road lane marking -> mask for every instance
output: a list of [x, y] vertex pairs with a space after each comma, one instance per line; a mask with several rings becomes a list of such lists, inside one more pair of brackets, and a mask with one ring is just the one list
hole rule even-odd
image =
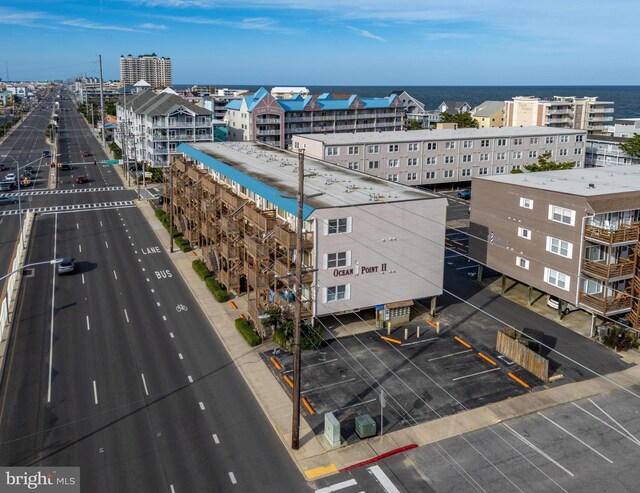
[[499, 370], [499, 368], [493, 368], [488, 370], [487, 370], [459, 377], [453, 379], [452, 381], [457, 381], [463, 379], [469, 378], [475, 376], [480, 375], [491, 372]]
[[173, 485], [171, 483], [170, 486], [171, 493], [175, 493], [175, 490]]
[[105, 245], [108, 250], [109, 247], [107, 241], [105, 241]]
[[395, 486], [389, 478], [379, 466], [375, 465], [366, 469], [378, 480], [378, 481], [384, 490], [388, 493], [401, 493]]
[[122, 309], [124, 310], [124, 313], [127, 323], [129, 323], [129, 319], [128, 314], [126, 309]]
[[82, 282], [83, 286], [85, 283], [85, 281], [84, 274], [81, 274]]
[[155, 291], [152, 287], [151, 289], [151, 293], [155, 293]]
[[78, 231], [79, 229], [79, 224], [78, 223], [76, 224]]
[[216, 434], [212, 434], [212, 438], [213, 438], [215, 444], [219, 444], [220, 442]]
[[[612, 430], [622, 436], [628, 439], [636, 445], [640, 446], [640, 441], [634, 436], [625, 428], [621, 426], [614, 420], [612, 421], [617, 424], [618, 424], [625, 433], [614, 427], [597, 416], [573, 402], [571, 403], [573, 405]], [[592, 402], [596, 407], [600, 408], [596, 404]]]
[[182, 353], [178, 353], [179, 359], [183, 360], [184, 359]]
[[87, 314], [86, 319], [86, 323], [88, 332], [90, 330], [90, 326], [89, 317]]
[[150, 279], [148, 278], [145, 279], [147, 280], [145, 281], [150, 282]]
[[158, 307], [161, 306], [160, 302], [156, 302], [156, 303]]
[[546, 416], [539, 412], [537, 414], [548, 421], [550, 423], [560, 429], [586, 447], [611, 464], [614, 462], [608, 458], [589, 445], [581, 439], [563, 427]]
[[144, 388], [145, 393], [148, 397], [149, 394], [145, 378], [143, 373], [141, 373], [142, 380]]
[[228, 473], [232, 484], [236, 484], [237, 482], [237, 481], [233, 472], [230, 472]]
[[574, 477], [574, 474], [559, 463], [524, 437], [517, 432], [507, 424], [503, 423], [506, 428], [519, 439], [550, 462], [551, 462], [572, 477]]
[[114, 269], [113, 274], [116, 280], [118, 279], [117, 276], [116, 272]]
[[315, 493], [330, 493], [356, 485], [357, 485], [357, 481], [354, 479], [350, 479], [345, 481], [316, 490], [315, 489]]
[[[48, 383], [47, 402], [50, 403], [51, 401], [52, 381], [52, 370], [53, 348], [54, 319], [55, 301], [55, 284], [56, 276], [54, 273], [52, 284], [51, 320], [50, 329], [49, 373], [48, 378]], [[58, 258], [56, 257], [57, 247], [57, 214], [55, 214], [54, 227], [54, 245], [53, 258]]]
[[169, 334], [172, 339], [174, 338], [174, 335], [171, 331]]
[[199, 402], [199, 406], [202, 411], [206, 410], [205, 409], [205, 407], [203, 403], [204, 402]]
[[193, 379], [191, 375], [188, 375], [188, 381], [191, 383], [193, 383]]
[[164, 322], [165, 321], [167, 320], [166, 316], [162, 316]]
[[96, 382], [94, 379], [93, 383], [94, 397], [94, 401], [96, 405], [98, 404], [98, 400], [97, 389]]

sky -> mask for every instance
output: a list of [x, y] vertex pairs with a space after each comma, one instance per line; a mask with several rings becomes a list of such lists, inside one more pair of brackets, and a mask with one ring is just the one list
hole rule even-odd
[[98, 54], [102, 55], [104, 79], [119, 79], [119, 56], [155, 54], [172, 59], [173, 84], [258, 85], [490, 85], [640, 85], [640, 60], [637, 37], [640, 2], [633, 0], [224, 0], [0, 0], [0, 78], [7, 80], [46, 80], [99, 75]]

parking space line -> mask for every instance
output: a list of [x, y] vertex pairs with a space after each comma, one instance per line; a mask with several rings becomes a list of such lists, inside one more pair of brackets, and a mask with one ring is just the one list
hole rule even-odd
[[466, 266], [460, 267], [455, 269], [458, 270], [464, 270], [473, 268], [477, 268], [478, 267], [477, 263], [476, 265]]
[[[623, 437], [628, 439], [636, 445], [640, 446], [640, 441], [625, 428], [621, 427], [626, 433], [624, 433], [590, 412], [574, 402], [570, 403], [591, 417], [595, 419], [609, 428]], [[614, 423], [619, 425], [614, 419]], [[596, 405], [596, 407], [600, 407]]]
[[336, 412], [340, 410], [351, 409], [349, 408], [357, 407], [363, 405], [365, 405], [369, 403], [374, 402], [380, 400], [377, 398], [372, 398], [372, 399], [354, 404], [347, 406], [341, 407], [332, 411], [332, 412]]
[[529, 385], [525, 382], [513, 374], [514, 373], [509, 372], [507, 375], [526, 388], [529, 388]]
[[308, 365], [302, 366], [302, 369], [305, 369], [310, 368], [316, 366], [322, 365], [330, 363], [337, 361], [337, 357], [333, 359], [321, 362]]
[[480, 352], [476, 353], [482, 358], [491, 364], [495, 366], [497, 366], [497, 363], [482, 353]]
[[[354, 377], [352, 378], [330, 384], [303, 391], [301, 394], [307, 394], [318, 390], [322, 390], [326, 389], [347, 383], [348, 383], [357, 379]], [[285, 379], [289, 377], [286, 375], [284, 375]]]
[[470, 345], [466, 342], [457, 336], [454, 336], [454, 339], [465, 346], [465, 347], [470, 348], [471, 348], [471, 345]]
[[591, 399], [588, 399], [590, 403], [603, 413], [606, 416], [615, 424], [621, 429], [634, 441], [639, 445], [640, 445], [640, 441], [628, 430], [624, 427], [597, 404]]
[[438, 337], [432, 337], [434, 338], [423, 339], [423, 340], [406, 343], [402, 343], [401, 345], [402, 347], [431, 341], [441, 339]]
[[499, 370], [500, 369], [496, 367], [491, 369], [467, 375], [455, 378], [451, 381], [456, 381], [472, 377]]
[[458, 352], [446, 355], [433, 358], [426, 360], [429, 362], [441, 359], [447, 358], [458, 355], [467, 353], [472, 351], [472, 349], [467, 349], [469, 350], [465, 350]]
[[552, 420], [546, 416], [539, 412], [537, 414], [548, 421], [553, 425], [560, 429], [573, 438], [586, 447], [611, 464], [614, 462], [608, 458], [589, 445], [578, 437]]

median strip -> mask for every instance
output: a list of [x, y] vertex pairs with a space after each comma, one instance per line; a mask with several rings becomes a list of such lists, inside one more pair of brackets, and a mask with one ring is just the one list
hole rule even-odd
[[468, 348], [471, 348], [471, 345], [470, 345], [466, 342], [457, 336], [454, 336], [454, 339], [463, 345]]
[[509, 376], [524, 387], [529, 389], [529, 385], [525, 382], [513, 374], [514, 373], [509, 372], [508, 375]]

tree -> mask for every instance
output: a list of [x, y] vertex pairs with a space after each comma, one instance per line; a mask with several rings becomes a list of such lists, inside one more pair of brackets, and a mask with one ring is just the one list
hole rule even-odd
[[446, 123], [457, 123], [459, 128], [478, 128], [479, 126], [478, 122], [473, 119], [472, 115], [468, 112], [456, 114], [451, 114], [444, 111], [441, 115], [441, 122]]
[[[571, 169], [575, 167], [575, 162], [566, 162], [562, 163], [553, 161], [550, 160], [551, 155], [548, 151], [538, 157], [538, 161], [539, 162], [523, 166], [527, 171], [532, 172], [548, 171], [561, 170]], [[513, 174], [522, 173], [523, 171], [518, 169], [514, 169], [510, 172]]]
[[620, 144], [619, 147], [621, 150], [625, 152], [632, 157], [640, 158], [640, 134], [635, 134], [625, 142]]
[[109, 101], [105, 102], [105, 110], [106, 114], [114, 116], [116, 116], [116, 103], [113, 101]]
[[422, 124], [420, 121], [416, 120], [410, 120], [408, 123], [407, 129], [410, 130], [421, 130], [422, 128]]

